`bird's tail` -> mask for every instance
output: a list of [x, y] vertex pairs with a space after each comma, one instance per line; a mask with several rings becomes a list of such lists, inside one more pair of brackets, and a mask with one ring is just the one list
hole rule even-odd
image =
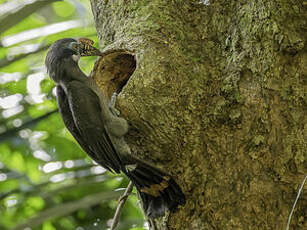
[[172, 212], [176, 211], [179, 205], [184, 205], [186, 201], [185, 196], [182, 191], [178, 184], [169, 175], [154, 167], [144, 162], [129, 156], [128, 164], [125, 164], [124, 172], [135, 185], [138, 191], [142, 201], [144, 210], [146, 215], [150, 218], [154, 218], [159, 217], [164, 215], [167, 210]]

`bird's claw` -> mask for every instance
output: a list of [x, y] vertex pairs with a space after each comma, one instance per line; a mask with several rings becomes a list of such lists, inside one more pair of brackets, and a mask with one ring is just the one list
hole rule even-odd
[[114, 107], [116, 102], [116, 99], [118, 95], [118, 93], [114, 92], [112, 96], [111, 95], [111, 100], [110, 101], [109, 106]]
[[119, 94], [115, 92], [115, 94], [114, 92], [109, 103], [109, 108], [112, 114], [116, 116], [119, 116], [120, 114], [120, 112], [116, 109], [115, 108], [116, 98], [118, 95]]

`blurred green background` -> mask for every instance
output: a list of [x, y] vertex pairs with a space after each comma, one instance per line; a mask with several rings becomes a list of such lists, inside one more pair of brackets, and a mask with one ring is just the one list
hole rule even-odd
[[[115, 175], [108, 173], [101, 167], [93, 163], [80, 148], [65, 128], [58, 112], [54, 91], [54, 84], [45, 73], [44, 60], [48, 47], [56, 40], [67, 37], [87, 37], [97, 42], [96, 32], [89, 0], [69, 0], [65, 1], [45, 0], [0, 0], [0, 173], [0, 229], [29, 230], [41, 229], [45, 230], [66, 229], [84, 230], [107, 229], [114, 214], [119, 197], [129, 181], [121, 175]], [[129, 198], [125, 206], [118, 229], [146, 229], [142, 212], [138, 205], [137, 197], [134, 192]], [[89, 74], [93, 66], [96, 57], [81, 58], [80, 64], [81, 68], [85, 73]]]

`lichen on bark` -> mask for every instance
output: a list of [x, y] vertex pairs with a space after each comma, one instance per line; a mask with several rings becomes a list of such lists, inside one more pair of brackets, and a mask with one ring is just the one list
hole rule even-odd
[[[306, 44], [307, 6], [300, 1], [239, 1], [212, 1], [207, 5], [204, 1], [120, 0], [107, 1], [91, 0], [100, 44], [105, 51], [120, 49], [132, 52], [136, 59], [136, 68], [119, 95], [117, 107], [130, 124], [131, 130], [126, 139], [132, 149], [134, 154], [155, 164], [172, 175], [182, 188], [187, 198], [187, 204], [169, 218], [166, 225], [171, 229], [285, 229], [288, 216], [298, 188], [307, 171], [306, 160], [307, 144], [306, 87], [307, 59]], [[292, 220], [291, 229], [307, 229], [306, 216], [307, 198], [303, 195], [298, 204]]]

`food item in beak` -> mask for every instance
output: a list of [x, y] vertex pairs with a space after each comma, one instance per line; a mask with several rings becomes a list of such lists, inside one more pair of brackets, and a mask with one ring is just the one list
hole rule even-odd
[[93, 46], [94, 43], [95, 42], [90, 39], [86, 38], [79, 38], [78, 41], [80, 45], [79, 50], [79, 51], [80, 56], [102, 56], [102, 54], [98, 49]]

